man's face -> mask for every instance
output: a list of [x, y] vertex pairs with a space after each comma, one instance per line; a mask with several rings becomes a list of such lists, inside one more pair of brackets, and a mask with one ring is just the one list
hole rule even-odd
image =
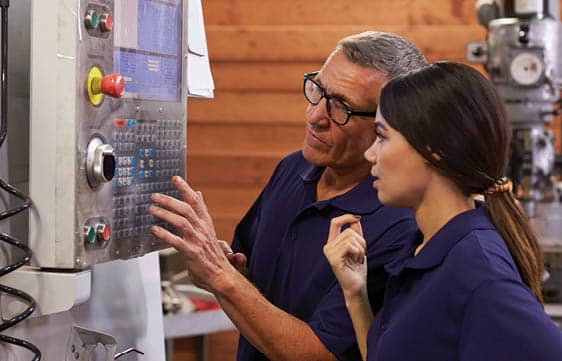
[[[326, 99], [323, 98], [318, 105], [309, 105], [306, 112], [307, 128], [302, 150], [304, 157], [312, 164], [336, 169], [357, 168], [366, 162], [363, 156], [365, 152], [375, 140], [374, 123], [374, 117], [352, 116], [346, 125], [340, 126], [331, 121], [326, 109]], [[322, 86], [328, 95], [339, 98], [352, 110], [373, 112], [377, 107], [381, 88], [387, 80], [383, 75], [375, 70], [363, 67], [352, 63], [340, 50], [330, 56], [314, 80]]]

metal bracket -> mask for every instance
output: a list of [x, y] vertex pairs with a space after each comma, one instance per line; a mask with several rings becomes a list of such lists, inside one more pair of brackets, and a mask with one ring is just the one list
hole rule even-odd
[[74, 326], [71, 332], [66, 354], [65, 361], [91, 361], [93, 355], [98, 343], [103, 345], [105, 349], [105, 361], [113, 361], [117, 347], [117, 341], [113, 336], [92, 330], [87, 329], [76, 326]]
[[130, 348], [120, 353], [116, 353], [117, 347], [117, 341], [113, 336], [96, 331], [76, 326], [74, 326], [72, 330], [65, 358], [65, 361], [92, 361], [94, 353], [98, 345], [101, 344], [105, 349], [105, 361], [112, 361], [132, 352], [135, 352], [139, 354], [144, 354], [144, 353], [134, 348]]

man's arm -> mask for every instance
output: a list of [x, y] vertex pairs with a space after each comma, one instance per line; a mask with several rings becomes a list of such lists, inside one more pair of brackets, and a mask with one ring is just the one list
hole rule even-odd
[[183, 255], [189, 274], [196, 285], [213, 293], [227, 314], [247, 339], [271, 360], [296, 360], [301, 361], [336, 360], [335, 356], [326, 348], [308, 324], [271, 304], [229, 261], [222, 246], [217, 239], [212, 221], [200, 192], [193, 191], [185, 181], [179, 177], [174, 177], [173, 182], [184, 198], [185, 202], [160, 194], [154, 194], [151, 199], [161, 207], [150, 206], [149, 213], [169, 223], [182, 233], [181, 238], [158, 226], [150, 228], [154, 235], [174, 247]]
[[271, 360], [297, 360], [301, 361], [314, 360], [336, 360], [335, 356], [326, 348], [308, 324], [273, 305], [261, 294], [251, 282], [238, 273], [233, 273], [225, 277], [226, 282], [221, 282], [222, 287], [213, 291], [223, 309], [247, 340]]

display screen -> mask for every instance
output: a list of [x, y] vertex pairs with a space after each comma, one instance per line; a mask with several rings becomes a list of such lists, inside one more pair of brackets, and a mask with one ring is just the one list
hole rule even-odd
[[129, 0], [115, 2], [115, 53], [114, 57], [115, 71], [121, 73], [125, 79], [125, 89], [123, 97], [145, 100], [170, 101], [178, 101], [181, 95], [182, 15], [182, 0]]

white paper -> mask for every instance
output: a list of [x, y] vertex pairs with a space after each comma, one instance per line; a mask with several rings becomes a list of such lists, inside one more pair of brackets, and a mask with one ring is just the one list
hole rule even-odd
[[210, 98], [214, 98], [214, 83], [211, 72], [208, 55], [202, 7], [201, 0], [188, 0], [188, 74], [187, 78], [188, 88], [188, 96], [195, 97]]

